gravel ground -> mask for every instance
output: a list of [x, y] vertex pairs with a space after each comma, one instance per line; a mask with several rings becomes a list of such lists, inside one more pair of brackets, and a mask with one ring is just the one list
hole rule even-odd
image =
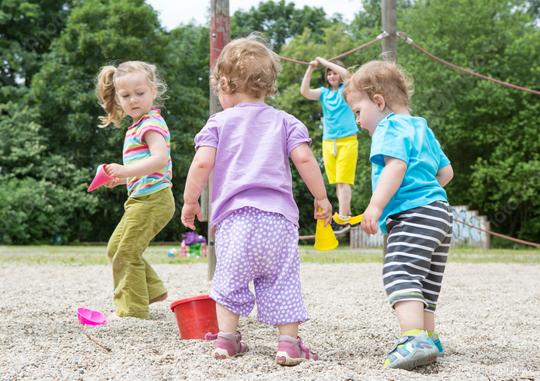
[[[116, 379], [137, 380], [333, 380], [540, 380], [540, 285], [539, 266], [507, 264], [465, 264], [449, 263], [438, 314], [439, 328], [447, 354], [435, 364], [412, 372], [381, 369], [384, 356], [396, 339], [397, 325], [383, 294], [380, 264], [337, 265], [303, 264], [302, 271], [305, 300], [312, 319], [302, 326], [301, 335], [322, 357], [322, 361], [305, 363], [293, 368], [282, 368], [273, 363], [276, 335], [274, 329], [258, 323], [253, 316], [242, 320], [241, 329], [251, 350], [245, 357], [217, 362], [211, 357], [212, 343], [202, 341], [180, 340], [174, 315], [167, 307], [174, 300], [207, 292], [206, 265], [157, 265], [156, 269], [165, 281], [169, 291], [169, 301], [152, 306], [151, 319], [147, 321], [130, 318], [113, 321], [104, 326], [89, 328], [79, 325], [75, 310], [80, 306], [112, 312], [110, 268], [105, 266], [0, 265], [0, 380], [80, 380]], [[85, 332], [111, 351], [107, 351], [86, 336]]]

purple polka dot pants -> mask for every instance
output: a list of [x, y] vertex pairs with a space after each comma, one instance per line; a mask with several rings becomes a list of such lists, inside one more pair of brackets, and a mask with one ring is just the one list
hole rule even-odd
[[[278, 325], [305, 321], [309, 318], [302, 299], [300, 281], [298, 243], [298, 228], [281, 214], [262, 211], [251, 207], [244, 207], [233, 212], [218, 225], [215, 244], [216, 252], [216, 268], [211, 296], [215, 301], [234, 313], [247, 316], [257, 302], [257, 319], [265, 324]], [[255, 295], [250, 291], [248, 286], [253, 280]]]

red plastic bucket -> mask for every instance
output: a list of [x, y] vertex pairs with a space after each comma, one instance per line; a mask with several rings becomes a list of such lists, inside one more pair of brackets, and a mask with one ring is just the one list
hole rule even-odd
[[215, 301], [207, 295], [178, 300], [173, 302], [170, 307], [171, 311], [175, 313], [181, 339], [204, 339], [206, 333], [210, 332], [214, 334], [218, 332], [218, 326], [217, 322]]

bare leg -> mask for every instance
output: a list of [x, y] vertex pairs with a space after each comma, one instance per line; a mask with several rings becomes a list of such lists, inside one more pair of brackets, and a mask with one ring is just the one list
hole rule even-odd
[[424, 311], [424, 329], [427, 331], [431, 331], [431, 332], [435, 331], [435, 314], [432, 312], [428, 312]]
[[214, 358], [221, 360], [242, 355], [248, 351], [248, 347], [241, 339], [241, 335], [237, 331], [239, 319], [239, 315], [229, 310], [220, 304], [216, 302], [216, 312], [218, 321], [219, 331], [215, 342], [214, 343]]
[[352, 192], [351, 185], [346, 183], [336, 183], [336, 194], [338, 199], [339, 207], [339, 215], [346, 217], [351, 215], [351, 204]]
[[224, 307], [218, 303], [216, 303], [216, 311], [218, 322], [220, 332], [227, 333], [236, 333], [237, 331], [239, 319], [239, 315], [232, 312]]
[[290, 324], [280, 325], [278, 327], [280, 336], [281, 335], [286, 335], [290, 336], [294, 338], [298, 337], [299, 323], [288, 323]]
[[414, 329], [419, 329], [424, 330], [424, 304], [419, 301], [403, 301], [395, 304], [395, 309], [398, 319], [401, 331], [402, 332]]

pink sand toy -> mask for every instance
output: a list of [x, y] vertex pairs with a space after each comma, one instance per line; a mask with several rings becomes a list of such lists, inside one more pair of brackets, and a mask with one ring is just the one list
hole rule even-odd
[[81, 324], [93, 326], [106, 324], [106, 318], [104, 314], [99, 311], [89, 309], [85, 307], [79, 307], [77, 310], [77, 317]]
[[109, 176], [106, 171], [106, 164], [102, 164], [98, 166], [96, 174], [94, 178], [87, 191], [90, 192], [102, 186], [113, 179], [113, 177]]

